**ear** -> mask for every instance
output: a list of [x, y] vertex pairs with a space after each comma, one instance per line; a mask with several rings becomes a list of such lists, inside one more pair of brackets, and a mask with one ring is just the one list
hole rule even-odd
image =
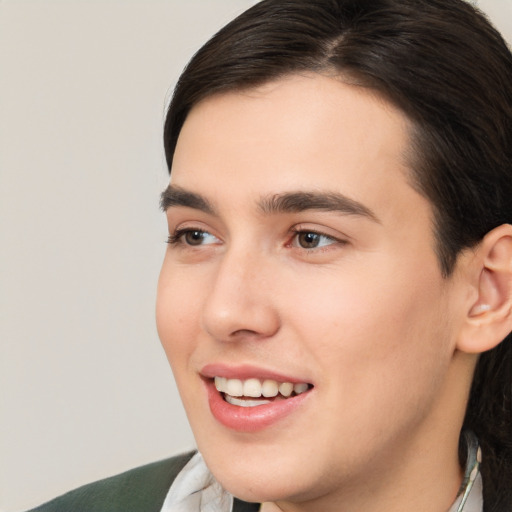
[[494, 229], [488, 233], [474, 251], [474, 257], [471, 262], [471, 281], [476, 293], [471, 294], [471, 298], [457, 344], [458, 349], [467, 353], [481, 353], [496, 347], [512, 330], [512, 225], [504, 224]]

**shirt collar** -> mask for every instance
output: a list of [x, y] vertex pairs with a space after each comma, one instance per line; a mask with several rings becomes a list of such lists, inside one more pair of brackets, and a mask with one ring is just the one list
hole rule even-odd
[[483, 491], [481, 474], [479, 470], [482, 456], [478, 441], [475, 435], [472, 431], [464, 431], [462, 434], [467, 446], [467, 456], [465, 474], [457, 499], [449, 511], [450, 512], [482, 512], [483, 508]]
[[208, 469], [200, 453], [198, 451], [185, 466], [178, 475], [174, 481], [165, 499], [161, 512], [232, 512], [233, 499], [232, 495], [225, 491], [215, 479]]

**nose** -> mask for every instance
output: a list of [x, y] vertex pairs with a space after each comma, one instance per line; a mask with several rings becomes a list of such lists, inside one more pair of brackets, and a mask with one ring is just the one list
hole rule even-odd
[[211, 282], [209, 291], [204, 302], [202, 320], [205, 331], [216, 340], [226, 342], [244, 339], [262, 339], [270, 337], [280, 329], [280, 318], [272, 296], [271, 277], [268, 264], [261, 258], [249, 255], [246, 251], [231, 250], [226, 253], [216, 268], [216, 273]]

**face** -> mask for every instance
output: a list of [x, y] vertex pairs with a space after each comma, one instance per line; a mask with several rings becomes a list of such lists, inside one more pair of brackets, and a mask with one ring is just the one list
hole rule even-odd
[[392, 474], [395, 461], [406, 467], [413, 454], [443, 442], [450, 419], [445, 412], [451, 403], [452, 364], [457, 328], [457, 278], [442, 279], [434, 250], [431, 206], [409, 183], [407, 120], [397, 109], [372, 94], [331, 77], [314, 75], [289, 77], [253, 90], [213, 96], [196, 105], [186, 120], [176, 148], [170, 185], [164, 195], [170, 238], [159, 282], [157, 308], [158, 329], [200, 450], [216, 478], [232, 493], [247, 500], [313, 500], [354, 489], [373, 473]]

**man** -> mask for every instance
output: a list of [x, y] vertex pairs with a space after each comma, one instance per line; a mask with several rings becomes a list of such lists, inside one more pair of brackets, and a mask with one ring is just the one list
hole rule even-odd
[[[164, 142], [172, 181], [161, 197], [171, 235], [158, 286], [157, 326], [198, 444], [199, 454], [176, 459], [79, 490], [38, 510], [78, 509], [194, 511], [198, 510], [325, 511], [472, 511], [508, 510], [512, 506], [511, 401], [512, 357], [509, 336], [512, 329], [512, 56], [501, 38], [478, 12], [461, 0], [395, 0], [285, 1], [264, 0], [229, 24], [198, 52], [180, 78], [167, 117]], [[121, 499], [127, 487], [139, 498]], [[98, 489], [108, 494], [93, 498]]]

